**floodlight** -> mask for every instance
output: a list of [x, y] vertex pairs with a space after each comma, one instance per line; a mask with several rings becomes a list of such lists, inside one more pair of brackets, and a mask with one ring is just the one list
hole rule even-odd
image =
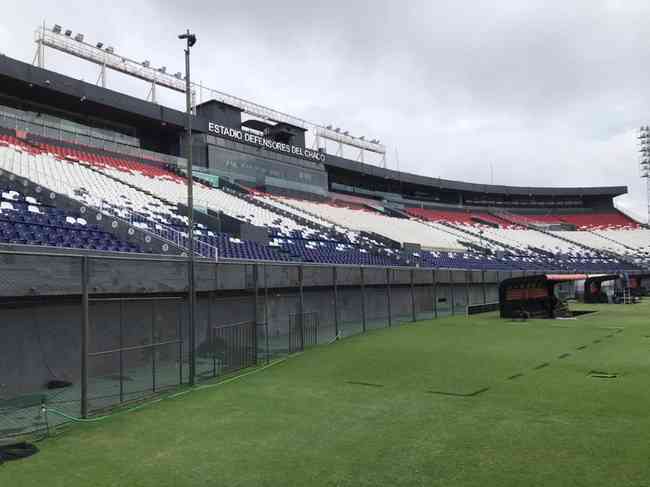
[[78, 42], [83, 42], [84, 38], [84, 35], [80, 33], [78, 33], [75, 37], [74, 39]]
[[112, 54], [114, 53], [114, 48], [112, 46], [108, 46], [105, 50], [107, 53]]
[[53, 27], [53, 32], [57, 34], [60, 34], [62, 30], [62, 27], [60, 25], [56, 24]]
[[68, 29], [68, 30], [65, 31], [65, 36], [66, 36], [70, 37], [72, 33], [72, 31]]
[[178, 72], [174, 74], [174, 77], [180, 80], [181, 78], [182, 80], [182, 73], [180, 72]]
[[179, 35], [178, 38], [181, 39], [187, 39], [188, 48], [189, 47], [193, 47], [196, 43], [197, 39], [195, 35], [188, 32], [187, 33]]
[[141, 65], [147, 68], [151, 67], [150, 66], [150, 62], [149, 60], [145, 60], [141, 63], [143, 64]]
[[100, 49], [103, 47], [103, 43], [102, 42], [98, 42], [96, 45], [97, 48]]

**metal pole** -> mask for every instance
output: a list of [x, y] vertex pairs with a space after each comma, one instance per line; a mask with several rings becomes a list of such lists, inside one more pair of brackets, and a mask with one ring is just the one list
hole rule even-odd
[[89, 330], [89, 291], [88, 280], [89, 276], [88, 257], [82, 257], [81, 265], [82, 309], [81, 349], [81, 414], [82, 418], [88, 418], [88, 352]]
[[482, 288], [483, 304], [487, 304], [487, 294], [486, 290], [485, 273], [487, 271], [483, 270], [481, 272]]
[[432, 276], [433, 282], [432, 280], [433, 292], [433, 305], [434, 319], [437, 319], [438, 315], [437, 306], [437, 288], [436, 273], [435, 269], [432, 269]]
[[124, 362], [123, 358], [124, 338], [124, 313], [123, 309], [124, 305], [124, 301], [122, 299], [119, 301], [120, 319], [120, 341], [119, 364], [120, 386], [120, 403], [124, 403]]
[[362, 318], [362, 330], [364, 334], [367, 329], [366, 303], [365, 277], [365, 272], [363, 267], [360, 268], [361, 287], [362, 303], [361, 302]]
[[269, 327], [269, 319], [268, 300], [269, 296], [268, 296], [267, 273], [267, 268], [266, 264], [263, 264], [264, 280], [264, 304], [265, 326], [266, 355], [266, 364], [270, 363], [270, 350]]
[[190, 49], [191, 43], [190, 32], [188, 28], [187, 33], [185, 54], [186, 86], [187, 138], [186, 148], [187, 156], [187, 181], [188, 225], [188, 291], [189, 295], [188, 310], [189, 342], [190, 353], [189, 384], [194, 386], [196, 371], [196, 355], [195, 351], [196, 341], [195, 304], [195, 282], [194, 275], [195, 267], [194, 250], [193, 217], [194, 205], [193, 201], [192, 144], [192, 112], [191, 89], [190, 66]]
[[300, 327], [301, 350], [305, 349], [304, 348], [304, 266], [300, 265], [298, 269], [299, 273], [299, 308], [300, 318], [298, 322]]
[[210, 290], [207, 295], [207, 332], [209, 336], [207, 338], [211, 346], [212, 362], [212, 367], [213, 377], [217, 377], [217, 364], [216, 343], [216, 339], [213, 325], [212, 314], [212, 300], [214, 292]]
[[448, 270], [449, 280], [449, 286], [451, 293], [451, 315], [455, 315], [455, 290], [454, 283], [453, 270]]
[[333, 279], [334, 301], [334, 310], [335, 332], [335, 337], [339, 337], [339, 328], [338, 305], [338, 298], [337, 275], [337, 268], [333, 267]]
[[392, 327], [392, 308], [391, 297], [390, 274], [390, 270], [388, 267], [386, 270], [386, 279], [387, 297], [388, 319], [388, 328]]
[[[151, 300], [151, 336], [152, 344], [158, 341], [156, 336], [155, 311], [155, 301]], [[157, 347], [155, 346], [151, 349], [152, 359], [152, 391], [156, 393], [156, 357]]]
[[411, 295], [412, 309], [412, 322], [416, 322], [417, 321], [416, 310], [416, 301], [414, 287], [414, 277], [415, 269], [411, 269], [410, 276]]
[[183, 382], [183, 340], [182, 317], [182, 303], [178, 303], [176, 307], [177, 329], [177, 336], [179, 340], [178, 349], [178, 359], [179, 381], [180, 386]]
[[470, 303], [470, 284], [472, 272], [473, 271], [466, 271], [465, 274], [465, 278], [466, 284], [465, 288], [466, 306], [466, 313]]
[[255, 312], [253, 332], [254, 348], [254, 363], [257, 364], [258, 360], [258, 338], [259, 316], [260, 316], [259, 309], [259, 302], [260, 298], [259, 293], [259, 271], [258, 264], [253, 264], [254, 289], [255, 291]]

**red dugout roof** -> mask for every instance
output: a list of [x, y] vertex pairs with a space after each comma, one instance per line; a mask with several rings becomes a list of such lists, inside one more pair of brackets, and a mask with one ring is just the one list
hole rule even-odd
[[569, 281], [586, 280], [589, 276], [586, 274], [546, 274], [545, 276], [548, 281]]

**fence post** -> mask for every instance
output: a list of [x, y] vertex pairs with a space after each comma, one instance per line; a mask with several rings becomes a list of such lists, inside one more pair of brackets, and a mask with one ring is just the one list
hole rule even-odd
[[449, 280], [449, 285], [451, 293], [451, 316], [455, 315], [455, 292], [453, 270], [448, 270]]
[[366, 305], [365, 279], [365, 272], [363, 267], [360, 267], [361, 290], [362, 300], [361, 306], [362, 316], [362, 332], [365, 333], [367, 328]]
[[254, 364], [257, 365], [258, 361], [258, 337], [259, 315], [259, 271], [258, 264], [254, 263], [253, 266], [254, 290], [255, 311], [254, 320], [253, 334], [254, 356]]
[[299, 271], [299, 309], [300, 317], [298, 322], [300, 327], [300, 338], [301, 350], [304, 350], [304, 266], [301, 264], [298, 269]]
[[433, 298], [433, 307], [434, 319], [437, 319], [438, 315], [437, 308], [437, 287], [436, 274], [436, 270], [432, 268], [432, 276]]
[[386, 268], [386, 279], [387, 297], [388, 319], [388, 328], [392, 327], [392, 308], [391, 297], [390, 274], [390, 268]]
[[338, 297], [337, 274], [337, 269], [335, 266], [332, 268], [333, 272], [333, 280], [334, 302], [334, 310], [335, 332], [335, 337], [339, 337], [339, 328], [338, 305]]
[[468, 270], [465, 273], [465, 278], [466, 284], [465, 288], [466, 300], [466, 315], [467, 313], [467, 308], [469, 307], [470, 303], [470, 284], [472, 276], [472, 271]]
[[264, 281], [264, 318], [266, 349], [266, 363], [268, 364], [270, 361], [270, 350], [269, 327], [269, 320], [268, 297], [267, 270], [267, 265], [263, 263]]
[[486, 271], [483, 269], [481, 272], [482, 288], [483, 304], [487, 304], [487, 298], [486, 279]]
[[123, 308], [124, 300], [120, 299], [119, 303], [120, 321], [120, 330], [119, 345], [120, 349], [119, 356], [119, 364], [120, 386], [120, 403], [124, 403], [124, 362], [123, 358], [124, 338], [124, 315]]
[[[182, 302], [179, 302], [176, 307], [177, 331], [177, 337], [179, 338], [178, 351], [178, 361], [179, 365], [178, 369], [179, 373], [179, 385], [182, 385], [183, 381], [183, 348], [184, 342], [183, 337], [182, 316], [183, 310], [182, 306]], [[123, 347], [123, 343], [121, 341], [121, 348]]]
[[[156, 357], [157, 347], [153, 346], [151, 351], [152, 359], [152, 391], [156, 393]], [[155, 303], [152, 299], [151, 304], [151, 339], [153, 344], [158, 342], [155, 331]]]
[[[195, 384], [196, 374], [196, 331], [195, 300], [196, 302], [194, 275], [194, 259], [190, 258], [188, 262], [187, 273], [188, 271], [188, 315], [189, 337], [189, 357], [190, 361], [189, 366], [189, 385], [192, 386]], [[190, 255], [193, 256], [194, 249], [189, 249]], [[217, 263], [218, 267], [221, 264]]]
[[416, 310], [416, 301], [414, 287], [414, 280], [415, 268], [412, 268], [410, 274], [411, 297], [412, 311], [412, 322], [416, 322], [417, 321]]
[[88, 352], [89, 330], [89, 285], [88, 287], [89, 272], [88, 257], [83, 256], [81, 263], [81, 277], [82, 299], [82, 318], [81, 341], [81, 414], [82, 418], [88, 418]]
[[208, 324], [207, 331], [209, 335], [207, 338], [211, 346], [213, 377], [217, 377], [217, 362], [216, 349], [217, 347], [212, 318], [212, 302], [214, 294], [214, 291], [209, 291], [207, 295], [207, 314]]

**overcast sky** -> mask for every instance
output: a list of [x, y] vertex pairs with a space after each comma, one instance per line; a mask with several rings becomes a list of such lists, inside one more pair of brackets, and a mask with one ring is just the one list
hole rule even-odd
[[[496, 184], [565, 186], [596, 185], [627, 185], [631, 193], [617, 202], [645, 217], [645, 185], [639, 180], [637, 133], [640, 124], [650, 124], [650, 29], [650, 3], [646, 0], [598, 1], [418, 1], [289, 1], [151, 0], [96, 2], [91, 0], [46, 2], [23, 0], [4, 10], [0, 23], [0, 53], [31, 62], [34, 53], [33, 30], [43, 21], [86, 34], [86, 41], [113, 45], [118, 53], [178, 72], [184, 67], [182, 45], [175, 35], [190, 27], [200, 39], [192, 52], [193, 79], [215, 88], [321, 124], [334, 124], [358, 136], [380, 139], [388, 148], [388, 166], [395, 169], [397, 153], [401, 170], [430, 176], [483, 183], [491, 182], [491, 164]], [[98, 69], [49, 50], [45, 66], [95, 83]], [[145, 97], [147, 86], [111, 73], [108, 87]], [[160, 103], [181, 107], [182, 96], [163, 94]]]

